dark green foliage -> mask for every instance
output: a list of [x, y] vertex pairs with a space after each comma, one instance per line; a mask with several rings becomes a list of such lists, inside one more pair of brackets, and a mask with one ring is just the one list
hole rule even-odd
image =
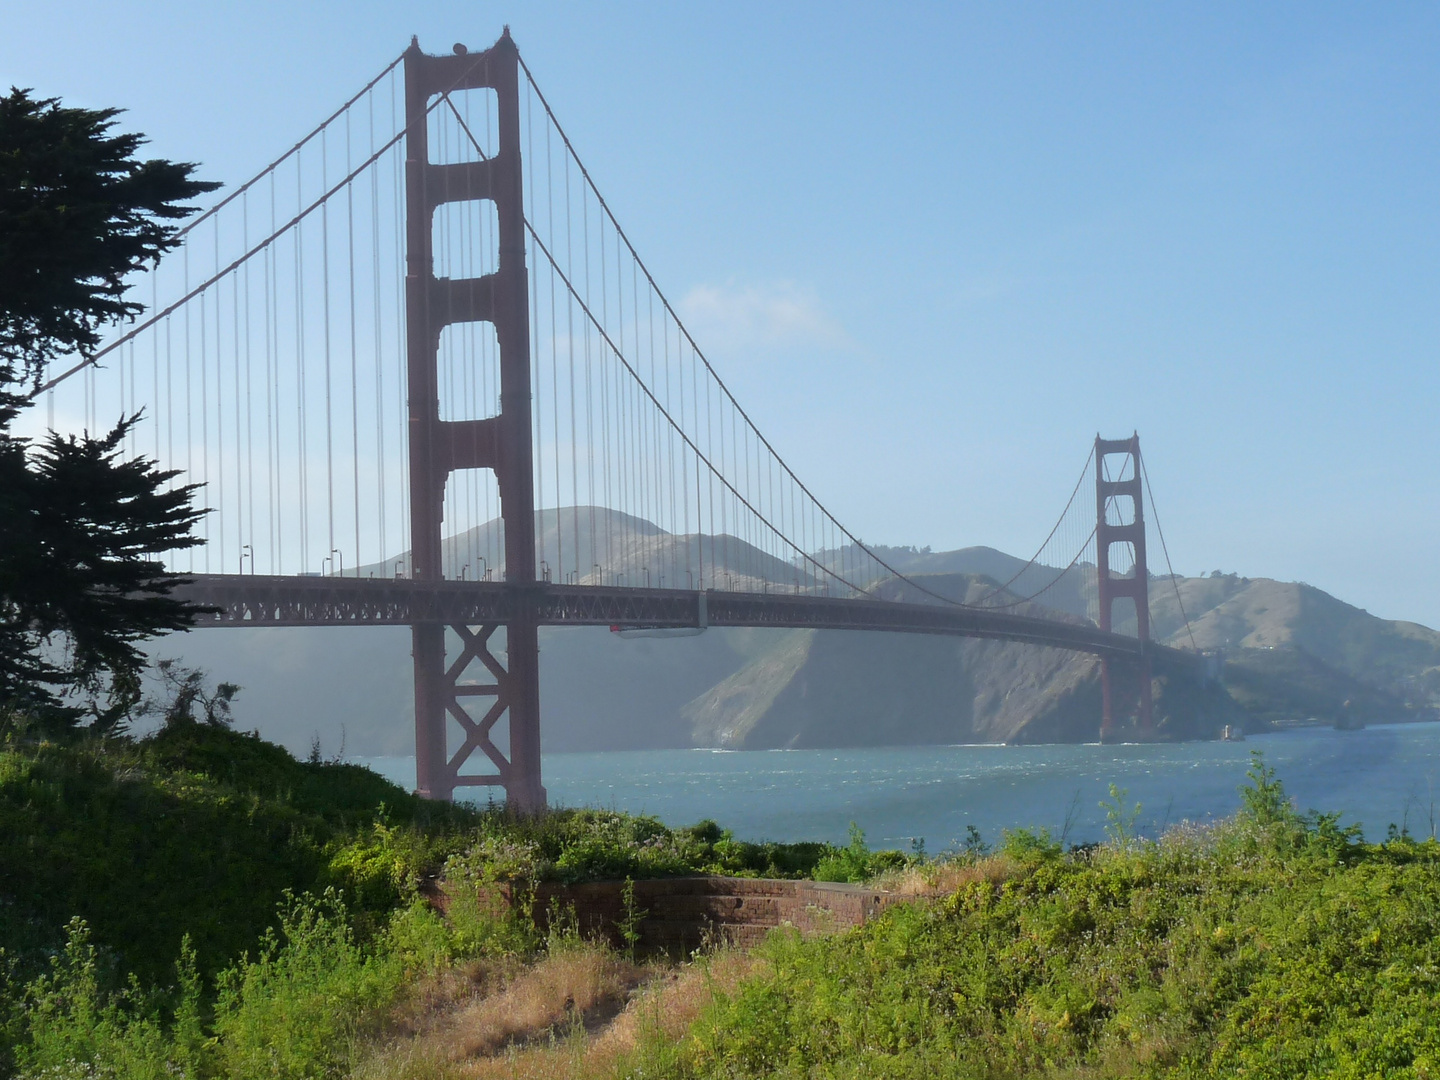
[[118, 1080], [170, 1080], [174, 1077], [297, 1080], [345, 1076], [406, 985], [406, 964], [416, 959], [405, 943], [417, 940], [411, 911], [398, 912], [387, 935], [367, 948], [356, 939], [346, 907], [332, 890], [319, 897], [284, 897], [278, 909], [278, 927], [266, 933], [252, 956], [247, 954], [210, 984], [200, 974], [189, 951], [183, 948], [172, 986], [148, 991], [137, 980], [117, 981], [81, 919], [70, 922], [65, 946], [5, 1010], [6, 1039], [0, 1059], [0, 1076], [16, 1071], [23, 1077], [114, 1077]]
[[[773, 934], [755, 973], [715, 1002], [679, 1043], [642, 1044], [616, 1074], [661, 1077], [1266, 1077], [1425, 1077], [1440, 1074], [1440, 844], [1394, 833], [1384, 845], [1366, 845], [1332, 815], [1296, 813], [1276, 774], [1256, 757], [1239, 817], [1212, 829], [1175, 829], [1157, 842], [1130, 837], [1066, 854], [1045, 832], [1012, 831], [993, 858], [975, 851], [951, 865], [954, 893], [928, 904], [896, 907], [856, 931], [822, 939]], [[134, 906], [133, 917], [52, 925], [53, 955], [21, 969], [10, 951], [0, 1005], [0, 1076], [16, 1065], [27, 1075], [311, 1077], [348, 1075], [412, 979], [474, 957], [525, 956], [574, 944], [558, 918], [548, 939], [516, 907], [487, 908], [481, 883], [639, 868], [647, 872], [690, 872], [735, 862], [770, 867], [799, 846], [738, 845], [711, 821], [683, 830], [607, 811], [560, 811], [538, 820], [422, 803], [360, 768], [296, 761], [282, 750], [218, 725], [174, 724], [150, 739], [7, 749], [0, 757], [0, 880], [29, 903], [48, 887], [41, 916], [67, 920], [66, 910]], [[857, 828], [847, 848], [807, 845], [809, 868], [876, 865]], [[416, 894], [415, 881], [449, 855], [452, 905], [443, 919]], [[213, 956], [230, 947], [219, 975], [180, 936], [201, 933], [216, 912], [245, 931], [205, 945]]]
[[475, 816], [453, 807], [426, 804], [365, 769], [348, 765], [303, 763], [256, 737], [197, 724], [169, 727], [140, 742], [88, 740], [75, 744], [10, 745], [0, 757], [0, 926], [8, 949], [58, 940], [60, 928], [72, 915], [86, 919], [98, 942], [115, 951], [122, 967], [155, 981], [171, 970], [182, 936], [189, 934], [202, 971], [214, 972], [260, 940], [286, 890], [301, 892], [335, 884], [351, 890], [360, 911], [387, 912], [407, 894], [424, 868], [444, 861], [446, 837]]
[[[563, 930], [540, 934], [525, 904], [505, 905], [481, 885], [548, 878], [638, 877], [703, 872], [800, 875], [837, 850], [825, 844], [741, 844], [711, 822], [673, 831], [652, 818], [596, 810], [559, 810], [538, 819], [422, 801], [359, 766], [302, 761], [256, 737], [195, 719], [168, 723], [150, 737], [7, 743], [0, 752], [0, 953], [6, 980], [0, 995], [0, 1076], [6, 1075], [5, 1053], [33, 1073], [94, 1061], [124, 1076], [337, 1076], [410, 979], [473, 956], [524, 956], [568, 942]], [[423, 884], [444, 867], [449, 878], [450, 905], [443, 920], [421, 898]]]
[[743, 844], [707, 822], [693, 830], [670, 830], [653, 818], [596, 810], [558, 810], [538, 819], [421, 800], [359, 765], [298, 761], [282, 748], [219, 725], [172, 723], [142, 740], [100, 739], [31, 744], [12, 741], [0, 754], [0, 947], [26, 958], [59, 945], [65, 921], [79, 915], [123, 969], [156, 981], [171, 972], [183, 935], [189, 935], [202, 972], [213, 973], [256, 945], [283, 895], [339, 887], [362, 936], [376, 932], [391, 911], [414, 896], [417, 883], [448, 865], [453, 878], [479, 881], [624, 879], [704, 873], [805, 877], [834, 849], [826, 844]]
[[1044, 862], [1060, 858], [1064, 850], [1061, 842], [1053, 838], [1048, 828], [1043, 827], [1037, 830], [1021, 828], [1005, 831], [1000, 848], [1000, 853], [1021, 863]]
[[1022, 1076], [1085, 1068], [1093, 1075], [1260, 1076], [1381, 1075], [1437, 1060], [1440, 979], [1435, 966], [1440, 851], [1428, 844], [1424, 866], [1398, 867], [1378, 851], [1374, 863], [1336, 878], [1312, 864], [1284, 865], [1269, 857], [1239, 867], [1204, 840], [1189, 838], [1152, 849], [1026, 865], [1002, 882], [978, 881], [936, 908], [901, 908], [853, 936], [818, 943], [782, 937], [767, 946], [768, 971], [719, 1007], [696, 1031], [686, 1075]]
[[93, 354], [101, 326], [136, 316], [144, 307], [126, 297], [127, 277], [177, 244], [175, 222], [194, 211], [183, 203], [218, 186], [191, 180], [194, 165], [133, 158], [143, 136], [111, 133], [118, 110], [77, 110], [14, 88], [0, 100], [0, 711], [0, 721], [74, 723], [79, 714], [61, 707], [59, 691], [79, 688], [94, 701], [108, 678], [109, 704], [90, 708], [96, 729], [120, 727], [138, 700], [142, 660], [136, 641], [190, 624], [191, 611], [168, 596], [175, 580], [153, 556], [199, 543], [190, 532], [202, 513], [191, 504], [196, 487], [172, 484], [175, 476], [146, 459], [122, 460], [121, 447], [139, 416], [120, 417], [106, 435], [74, 438], [52, 433], [36, 448], [9, 433], [25, 397], [15, 388], [36, 384], [47, 363], [70, 353]]
[[474, 845], [451, 862], [451, 871], [476, 875], [482, 865], [489, 879], [526, 881], [555, 880], [567, 882], [653, 878], [701, 874], [795, 878], [810, 877], [825, 858], [836, 854], [837, 849], [825, 843], [757, 843], [740, 841], [708, 820], [691, 828], [671, 829], [653, 817], [592, 809], [558, 809], [538, 818], [517, 818], [494, 808], [481, 817]]
[[177, 985], [171, 993], [146, 991], [134, 978], [118, 985], [83, 920], [75, 919], [68, 926], [65, 947], [51, 958], [46, 972], [24, 988], [8, 1021], [12, 1031], [6, 1045], [22, 1075], [70, 1076], [79, 1074], [78, 1063], [103, 1064], [110, 1074], [132, 1080], [156, 1080], [177, 1074], [197, 1077], [208, 1056], [202, 1024], [201, 981], [188, 948], [183, 948], [176, 967]]
[[359, 1039], [377, 1029], [405, 980], [401, 955], [387, 947], [364, 949], [351, 930], [345, 906], [332, 891], [315, 900], [287, 898], [281, 905], [278, 931], [268, 931], [255, 955], [245, 957], [220, 977], [215, 1024], [215, 1073], [235, 1077], [314, 1077], [343, 1075]]
[[118, 109], [93, 110], [61, 107], [57, 99], [35, 99], [27, 90], [12, 89], [0, 102], [0, 383], [33, 380], [50, 360], [72, 353], [88, 354], [97, 346], [100, 326], [136, 316], [143, 307], [125, 297], [127, 275], [153, 262], [176, 244], [174, 222], [193, 212], [184, 203], [219, 186], [191, 179], [195, 165], [161, 160], [140, 161], [133, 156], [145, 141], [143, 135], [112, 133]]
[[[33, 452], [4, 432], [5, 416], [0, 416], [0, 653], [0, 706], [22, 711], [54, 710], [59, 701], [50, 687], [98, 691], [103, 675], [112, 678], [112, 710], [93, 712], [98, 729], [115, 729], [138, 700], [140, 674], [146, 661], [136, 643], [166, 631], [185, 628], [193, 621], [193, 610], [168, 595], [177, 580], [154, 555], [198, 544], [191, 530], [203, 513], [191, 504], [195, 485], [166, 488], [176, 473], [160, 470], [148, 459], [122, 460], [122, 444], [136, 417], [124, 419], [104, 438], [50, 436]], [[44, 658], [41, 645], [58, 637], [66, 644], [66, 658], [60, 666]]]
[[898, 851], [886, 851], [872, 852], [867, 845], [864, 832], [852, 821], [849, 826], [849, 842], [845, 847], [830, 850], [814, 866], [808, 875], [817, 881], [858, 883], [866, 881], [883, 873], [901, 869], [921, 859], [919, 854], [908, 856]]
[[1297, 817], [1296, 812], [1274, 768], [1266, 765], [1261, 751], [1252, 751], [1250, 765], [1247, 771], [1248, 783], [1240, 788], [1242, 804], [1247, 815], [1257, 824], [1264, 827], [1293, 824]]

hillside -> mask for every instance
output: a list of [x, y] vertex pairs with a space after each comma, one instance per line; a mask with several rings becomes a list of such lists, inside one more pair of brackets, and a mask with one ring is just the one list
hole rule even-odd
[[[915, 744], [1072, 742], [1098, 739], [1101, 702], [1098, 660], [1089, 655], [1013, 642], [876, 633], [851, 633], [799, 630], [684, 707], [695, 743], [737, 749]], [[1221, 694], [1199, 696], [1172, 691], [1165, 679], [1155, 684], [1157, 728], [1167, 738], [1214, 738], [1223, 725], [1239, 719], [1233, 704]], [[995, 581], [977, 574], [918, 574], [914, 580], [932, 593], [971, 603], [994, 597]], [[901, 582], [887, 582], [877, 590], [884, 599], [923, 602], [934, 599]], [[1080, 617], [1011, 599], [1012, 609], [1021, 614], [1080, 621]]]
[[[1440, 704], [1440, 633], [1415, 623], [1379, 619], [1310, 585], [1232, 575], [1180, 579], [1179, 594], [1190, 622], [1195, 644], [1202, 649], [1224, 649], [1237, 663], [1256, 664], [1247, 654], [1262, 650], [1288, 650], [1301, 653], [1327, 668], [1384, 693], [1399, 702], [1417, 706]], [[1189, 642], [1172, 588], [1152, 589], [1152, 619], [1156, 636], [1178, 646]]]
[[[794, 575], [793, 567], [734, 535], [670, 534], [645, 519], [594, 505], [536, 511], [537, 566], [541, 575], [548, 573], [553, 581], [572, 581], [584, 584], [648, 583], [658, 587], [692, 587], [702, 574], [707, 582], [729, 580], [736, 589], [760, 589], [765, 582], [789, 582]], [[464, 532], [447, 537], [442, 541], [442, 569], [445, 577], [491, 578], [502, 581], [505, 566], [503, 521], [497, 518]], [[360, 566], [359, 575], [392, 576], [397, 565], [408, 566], [410, 556], [408, 550], [383, 563]], [[604, 561], [604, 571], [592, 558]]]
[[[699, 637], [628, 641], [599, 628], [548, 629], [541, 633], [545, 749], [551, 751], [657, 748], [696, 745], [750, 747], [1089, 740], [1099, 731], [1098, 665], [1089, 657], [1009, 643], [863, 633], [714, 629]], [[1244, 718], [1217, 702], [1179, 702], [1157, 683], [1157, 717], [1171, 737], [1210, 737], [1221, 723], [1242, 719], [1251, 727], [1302, 720], [1375, 722], [1416, 716], [1418, 709], [1440, 704], [1440, 634], [1417, 624], [1383, 621], [1307, 585], [1227, 575], [1152, 582], [1151, 616], [1155, 637], [1180, 647], [1225, 650], [1230, 693]], [[326, 753], [382, 755], [412, 752], [410, 636], [406, 628], [211, 630], [162, 640], [152, 650], [156, 656], [177, 656], [242, 685], [238, 723], [303, 754], [317, 737]], [[729, 554], [732, 575], [784, 581], [790, 568], [734, 538], [674, 537], [639, 519], [584, 506], [538, 519], [551, 574], [572, 565], [577, 536], [583, 550], [593, 534], [659, 579], [666, 559]], [[1093, 612], [1094, 568], [1025, 568], [1024, 561], [989, 547], [945, 551], [881, 548], [880, 555], [905, 574], [922, 576], [929, 588], [972, 600], [1008, 580], [1021, 597], [1055, 582], [1029, 610], [1052, 617], [1085, 618]], [[445, 542], [447, 571], [474, 575], [503, 569], [503, 531], [493, 522]], [[923, 600], [891, 582], [877, 584], [883, 596]]]

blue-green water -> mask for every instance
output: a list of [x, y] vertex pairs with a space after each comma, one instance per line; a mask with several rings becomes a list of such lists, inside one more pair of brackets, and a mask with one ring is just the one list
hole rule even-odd
[[[1247, 742], [1150, 745], [960, 746], [740, 752], [677, 750], [545, 755], [542, 765], [551, 805], [608, 807], [652, 814], [675, 826], [711, 817], [743, 839], [844, 841], [851, 820], [863, 828], [872, 847], [907, 847], [921, 837], [931, 853], [958, 843], [972, 824], [991, 842], [1005, 829], [1046, 827], [1072, 844], [1103, 839], [1107, 818], [1100, 806], [1112, 782], [1128, 790], [1127, 803], [1141, 803], [1140, 829], [1150, 836], [1179, 821], [1209, 821], [1235, 812], [1252, 750], [1262, 751], [1302, 810], [1340, 811], [1346, 823], [1360, 822], [1371, 839], [1382, 838], [1391, 822], [1426, 836], [1440, 820], [1440, 723], [1377, 726], [1349, 733], [1317, 728], [1251, 737]], [[407, 787], [414, 787], [413, 758], [374, 758], [361, 761]]]

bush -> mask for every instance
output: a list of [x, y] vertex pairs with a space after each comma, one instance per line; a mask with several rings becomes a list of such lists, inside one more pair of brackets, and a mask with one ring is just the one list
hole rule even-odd
[[1278, 1077], [1435, 1076], [1440, 1062], [1440, 844], [1396, 834], [1383, 845], [1365, 845], [1331, 815], [1297, 813], [1274, 772], [1257, 759], [1241, 815], [1214, 828], [1178, 827], [1156, 841], [1138, 840], [1125, 829], [1109, 844], [1066, 854], [1045, 832], [1009, 832], [998, 857], [978, 865], [946, 902], [894, 909], [850, 934], [815, 941], [774, 934], [762, 948], [759, 972], [730, 995], [720, 994], [660, 1076], [1237, 1076]]
[[849, 842], [846, 847], [832, 850], [820, 858], [815, 865], [811, 875], [815, 881], [861, 883], [882, 873], [902, 869], [917, 859], [897, 851], [871, 852], [867, 845], [864, 832], [852, 821], [849, 826]]
[[179, 986], [168, 993], [144, 992], [133, 976], [124, 985], [114, 986], [114, 975], [91, 940], [90, 930], [82, 920], [71, 920], [64, 950], [52, 959], [49, 971], [32, 982], [23, 992], [21, 1007], [11, 1024], [15, 1066], [21, 1076], [86, 1077], [101, 1073], [139, 1080], [166, 1080], [178, 1076], [198, 1076], [204, 1071], [207, 1048], [201, 1023], [201, 983], [188, 942], [183, 945], [178, 966]]
[[219, 977], [214, 1027], [220, 1064], [227, 1075], [238, 1077], [306, 1078], [342, 1075], [363, 1038], [378, 1026], [403, 985], [405, 974], [400, 955], [392, 950], [362, 951], [349, 926], [345, 907], [332, 889], [319, 898], [290, 898], [280, 910], [280, 932], [268, 931], [254, 960], [246, 957]]
[[[817, 940], [773, 933], [750, 977], [714, 1002], [678, 1043], [644, 1035], [626, 1069], [652, 1077], [816, 1076], [1428, 1076], [1440, 1072], [1440, 843], [1394, 832], [1385, 844], [1367, 845], [1334, 815], [1297, 813], [1278, 778], [1256, 758], [1240, 816], [1214, 828], [1178, 827], [1155, 841], [1136, 838], [1120, 791], [1115, 791], [1112, 843], [1066, 853], [1047, 832], [1011, 831], [993, 858], [974, 837], [944, 902], [893, 908], [855, 931]], [[173, 986], [153, 991], [133, 974], [132, 955], [106, 950], [83, 920], [70, 921], [63, 944], [32, 978], [8, 956], [1, 1069], [29, 1077], [341, 1077], [376, 1036], [412, 980], [472, 958], [563, 954], [579, 943], [573, 913], [552, 912], [546, 937], [537, 932], [526, 897], [541, 879], [635, 867], [651, 875], [731, 867], [754, 873], [790, 858], [819, 877], [856, 881], [921, 857], [870, 851], [857, 827], [846, 846], [742, 844], [712, 822], [672, 831], [653, 819], [599, 811], [561, 811], [536, 820], [462, 811], [396, 821], [385, 805], [350, 804], [355, 823], [297, 811], [293, 796], [238, 775], [221, 784], [198, 757], [166, 774], [141, 746], [34, 748], [0, 754], [0, 808], [22, 820], [56, 822], [72, 833], [32, 839], [47, 850], [87, 851], [78, 809], [103, 809], [118, 830], [119, 807], [170, 808], [186, 821], [219, 821], [216, 844], [242, 837], [236, 807], [247, 807], [262, 835], [276, 819], [295, 825], [284, 843], [313, 855], [307, 872], [330, 884], [317, 895], [283, 891], [275, 929], [265, 932], [208, 987], [197, 949], [180, 942]], [[240, 868], [269, 889], [284, 879], [257, 846], [239, 848]], [[443, 917], [422, 894], [444, 858], [450, 903]], [[172, 901], [138, 892], [134, 926]], [[0, 853], [18, 859], [16, 837], [0, 835]], [[259, 770], [269, 752], [241, 744]], [[271, 779], [292, 766], [272, 761]]]
[[1048, 828], [1043, 827], [1038, 830], [1024, 829], [1006, 830], [1003, 835], [999, 853], [1022, 863], [1044, 862], [1059, 858], [1063, 851], [1062, 843], [1052, 837]]
[[142, 740], [83, 738], [69, 743], [5, 744], [0, 754], [0, 947], [35, 964], [63, 944], [65, 920], [79, 915], [122, 967], [151, 983], [165, 980], [173, 969], [181, 937], [189, 934], [201, 972], [210, 977], [257, 943], [287, 890], [296, 895], [336, 886], [369, 935], [410, 894], [425, 871], [437, 869], [481, 815], [461, 807], [426, 803], [357, 765], [301, 762], [257, 737], [199, 723], [169, 728]]

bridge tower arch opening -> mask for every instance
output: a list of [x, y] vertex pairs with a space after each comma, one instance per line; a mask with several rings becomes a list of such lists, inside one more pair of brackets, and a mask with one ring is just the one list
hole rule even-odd
[[1100, 734], [1102, 742], [1118, 738], [1117, 711], [1132, 716], [1136, 733], [1144, 737], [1153, 734], [1153, 704], [1151, 688], [1151, 658], [1144, 646], [1150, 640], [1147, 563], [1140, 446], [1138, 432], [1128, 439], [1110, 440], [1095, 436], [1096, 514], [1096, 569], [1099, 630], [1113, 634], [1117, 601], [1132, 601], [1137, 635], [1143, 647], [1138, 661], [1124, 664], [1125, 675], [1133, 675], [1133, 693], [1122, 693], [1120, 673], [1109, 655], [1101, 656], [1102, 713]]
[[[536, 580], [528, 286], [522, 175], [518, 53], [507, 29], [496, 44], [484, 52], [428, 55], [414, 41], [404, 55], [406, 256], [405, 298], [412, 576], [419, 581], [440, 581], [445, 487], [453, 472], [487, 468], [495, 473], [504, 528], [506, 606], [504, 664], [490, 645], [499, 624], [452, 626], [462, 645], [458, 660], [447, 666], [444, 621], [412, 623], [417, 785], [421, 796], [450, 800], [458, 786], [502, 784], [510, 807], [526, 814], [546, 806], [540, 768], [538, 621], [532, 593]], [[462, 420], [441, 419], [438, 368], [441, 335], [447, 326], [467, 322], [492, 323], [499, 354], [500, 405], [498, 415]], [[498, 111], [498, 146], [491, 156], [451, 163], [431, 162], [427, 119], [433, 99], [465, 90], [494, 90]], [[493, 203], [499, 255], [494, 272], [466, 278], [436, 277], [433, 240], [435, 213], [448, 204], [479, 201]], [[478, 750], [495, 771], [481, 775], [461, 771]], [[491, 734], [503, 716], [508, 726], [508, 758], [497, 746]], [[493, 680], [486, 683], [461, 682], [477, 661]], [[452, 718], [462, 731], [459, 749], [450, 754], [448, 735]], [[466, 705], [477, 699], [491, 703], [478, 717]]]

